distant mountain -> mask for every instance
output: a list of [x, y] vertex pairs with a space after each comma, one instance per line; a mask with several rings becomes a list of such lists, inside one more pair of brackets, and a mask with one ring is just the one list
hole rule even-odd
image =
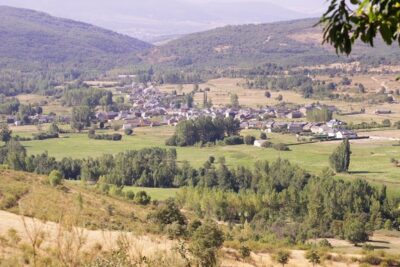
[[311, 13], [305, 13], [304, 9], [312, 11], [311, 14], [318, 14], [323, 1], [319, 0], [306, 0], [312, 4], [305, 5], [303, 12], [298, 12], [299, 4], [295, 4], [293, 0], [282, 0], [283, 2], [271, 0], [250, 0], [246, 1], [240, 0], [167, 0], [149, 0], [143, 1], [121, 0], [106, 1], [90, 0], [72, 0], [68, 1], [60, 0], [0, 0], [0, 4], [27, 8], [44, 11], [53, 15], [86, 22], [145, 40], [149, 41], [156, 37], [161, 36], [193, 33], [231, 24], [260, 23], [296, 19], [309, 17]]
[[108, 69], [119, 64], [125, 64], [139, 61], [139, 59], [134, 55], [138, 52], [152, 47], [152, 45], [134, 38], [123, 35], [91, 25], [66, 19], [57, 18], [43, 13], [25, 9], [14, 8], [5, 6], [0, 6], [0, 16], [1, 20], [0, 27], [0, 69], [8, 68], [33, 70], [31, 68], [39, 68], [51, 65], [59, 65], [86, 68], [93, 68], [97, 70], [104, 69]]
[[240, 66], [244, 67], [257, 65], [265, 63], [275, 63], [289, 65], [295, 65], [324, 64], [352, 59], [373, 57], [378, 60], [382, 58], [386, 60], [396, 60], [400, 58], [400, 50], [398, 46], [389, 47], [378, 41], [375, 48], [371, 48], [363, 44], [357, 44], [351, 58], [337, 56], [331, 46], [322, 45], [322, 27], [313, 27], [319, 19], [303, 19], [263, 24], [253, 24], [221, 27], [213, 30], [187, 35], [163, 45], [155, 47], [151, 50], [143, 54], [143, 59], [154, 64], [161, 63], [180, 67], [189, 66], [205, 67], [210, 66], [231, 66], [235, 67]]

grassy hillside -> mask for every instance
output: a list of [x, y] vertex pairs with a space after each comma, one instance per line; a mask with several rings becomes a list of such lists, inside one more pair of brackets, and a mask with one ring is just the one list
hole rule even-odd
[[30, 71], [34, 68], [39, 68], [56, 64], [64, 64], [68, 66], [103, 69], [106, 69], [122, 63], [133, 62], [138, 61], [134, 54], [152, 46], [148, 43], [104, 29], [87, 24], [70, 20], [53, 17], [44, 13], [34, 11], [3, 6], [0, 6], [0, 16], [2, 20], [0, 27], [0, 65], [1, 68], [27, 69]]
[[264, 24], [254, 24], [223, 27], [208, 31], [188, 35], [155, 48], [145, 55], [152, 63], [165, 63], [180, 66], [252, 66], [269, 62], [292, 65], [317, 64], [348, 60], [354, 58], [372, 57], [378, 59], [383, 56], [388, 60], [400, 55], [398, 47], [386, 47], [378, 42], [377, 47], [373, 49], [361, 44], [357, 46], [351, 58], [338, 58], [330, 46], [321, 46], [322, 38], [322, 28], [313, 26], [319, 21], [315, 19], [304, 19], [285, 22], [280, 22]]
[[46, 182], [46, 177], [29, 173], [6, 170], [0, 170], [0, 210], [8, 211], [17, 214], [23, 214], [28, 216], [50, 221], [57, 222], [64, 217], [73, 217], [77, 225], [90, 229], [125, 230], [142, 232], [146, 229], [143, 226], [149, 209], [132, 203], [98, 193], [94, 189], [86, 188], [79, 184], [64, 182], [63, 186], [53, 187]]

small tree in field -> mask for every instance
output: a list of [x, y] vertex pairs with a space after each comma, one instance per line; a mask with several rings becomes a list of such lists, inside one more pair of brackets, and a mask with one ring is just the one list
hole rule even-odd
[[307, 252], [305, 256], [308, 261], [314, 266], [320, 263], [320, 256], [316, 250], [311, 250], [307, 251]]
[[350, 162], [350, 157], [351, 153], [349, 140], [345, 139], [340, 146], [336, 148], [336, 149], [332, 154], [329, 159], [330, 159], [330, 164], [332, 168], [333, 169], [337, 172], [347, 172], [349, 168]]
[[223, 233], [214, 222], [208, 221], [201, 225], [194, 231], [189, 249], [198, 262], [198, 266], [205, 267], [217, 266], [217, 256], [219, 248], [221, 247], [224, 241]]
[[284, 267], [289, 261], [290, 257], [290, 253], [289, 251], [281, 250], [274, 256], [274, 260], [278, 263], [282, 265]]

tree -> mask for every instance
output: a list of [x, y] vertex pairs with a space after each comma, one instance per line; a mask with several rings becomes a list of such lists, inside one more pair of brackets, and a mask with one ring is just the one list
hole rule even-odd
[[55, 134], [60, 132], [58, 125], [56, 123], [52, 123], [49, 127], [48, 132], [54, 134]]
[[191, 108], [193, 107], [194, 99], [192, 94], [187, 94], [184, 99], [185, 101], [186, 106], [187, 104], [187, 108]]
[[399, 14], [400, 10], [400, 6], [398, 0], [351, 0], [352, 8], [348, 5], [346, 0], [330, 0], [330, 4], [328, 9], [321, 18], [320, 23], [324, 25], [323, 34], [323, 39], [324, 43], [328, 43], [334, 46], [337, 53], [341, 53], [350, 54], [356, 40], [360, 40], [363, 42], [373, 46], [378, 34], [380, 35], [386, 44], [390, 45], [396, 41], [400, 43], [400, 18]]
[[329, 158], [331, 167], [337, 172], [347, 172], [349, 168], [351, 155], [350, 144], [349, 140], [345, 139], [340, 146], [336, 148]]
[[349, 241], [355, 245], [357, 246], [358, 243], [368, 241], [368, 235], [366, 231], [365, 225], [366, 225], [362, 217], [354, 214], [349, 214], [351, 215], [348, 215], [344, 223], [344, 237]]
[[[184, 226], [188, 223], [186, 218], [182, 213], [179, 208], [175, 203], [173, 199], [167, 199], [164, 204], [162, 204], [158, 207], [156, 211], [150, 213], [149, 218], [152, 220], [162, 228], [166, 226], [167, 225], [175, 223], [181, 225], [179, 226]], [[183, 233], [182, 227], [180, 233]]]
[[247, 145], [253, 145], [255, 141], [255, 137], [250, 135], [248, 135], [244, 137], [244, 143]]
[[11, 169], [24, 171], [26, 167], [26, 159], [27, 155], [25, 147], [23, 147], [19, 141], [12, 139], [6, 143], [6, 146], [1, 149], [0, 154], [0, 155], [5, 158], [2, 158], [2, 162], [8, 165]]
[[320, 263], [320, 256], [316, 250], [311, 250], [307, 251], [307, 252], [305, 256], [308, 261], [314, 266], [315, 266], [315, 265]]
[[222, 245], [224, 241], [223, 233], [218, 227], [215, 222], [207, 221], [196, 229], [193, 234], [189, 248], [189, 250], [197, 260], [200, 266], [204, 267], [215, 266], [217, 265], [217, 253], [219, 249]]
[[240, 107], [239, 102], [239, 98], [237, 94], [231, 94], [230, 99], [230, 106], [233, 108], [238, 109]]
[[92, 114], [92, 113], [91, 109], [87, 106], [80, 106], [78, 107], [74, 107], [72, 111], [71, 122], [71, 128], [76, 130], [81, 131], [85, 128], [83, 127], [89, 127], [91, 122]]
[[283, 266], [285, 266], [289, 261], [290, 257], [290, 253], [289, 251], [281, 250], [274, 256], [274, 259], [275, 261]]
[[12, 131], [11, 131], [6, 123], [5, 123], [1, 125], [0, 134], [0, 140], [6, 143], [11, 140], [12, 135]]

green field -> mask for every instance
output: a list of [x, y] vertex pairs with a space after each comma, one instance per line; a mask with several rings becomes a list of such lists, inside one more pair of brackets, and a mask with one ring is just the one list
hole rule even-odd
[[150, 196], [152, 200], [157, 200], [162, 201], [167, 199], [171, 197], [174, 197], [179, 190], [178, 188], [148, 188], [129, 186], [125, 186], [123, 189], [124, 192], [129, 191], [133, 191], [135, 194], [140, 191], [144, 191]]
[[[324, 168], [329, 166], [328, 158], [339, 142], [323, 142], [318, 143], [294, 145], [290, 146], [291, 151], [282, 152], [271, 149], [264, 149], [246, 145], [232, 146], [218, 146], [201, 148], [197, 147], [189, 147], [177, 148], [179, 162], [186, 160], [196, 167], [200, 166], [211, 156], [218, 158], [224, 156], [228, 165], [232, 167], [239, 166], [253, 166], [254, 162], [261, 160], [273, 161], [280, 157], [285, 158], [311, 172], [317, 174]], [[60, 138], [40, 141], [32, 141], [22, 142], [30, 154], [37, 154], [45, 151], [59, 159], [66, 157], [80, 158], [89, 157], [96, 157], [106, 153], [112, 154], [131, 149], [141, 149], [147, 147], [166, 147], [163, 142], [173, 133], [174, 127], [158, 127], [154, 128], [137, 128], [133, 136], [124, 136], [121, 142], [88, 139], [86, 133], [64, 135]], [[358, 178], [365, 178], [375, 184], [385, 183], [391, 191], [400, 192], [400, 169], [390, 162], [391, 158], [400, 159], [400, 146], [393, 146], [397, 141], [358, 140], [352, 142], [352, 156], [349, 174], [340, 175], [341, 178], [349, 179]], [[297, 144], [296, 138], [292, 135], [269, 134], [270, 141], [276, 143]], [[259, 130], [242, 131], [242, 135], [251, 134], [259, 137]], [[17, 135], [19, 131], [14, 131]]]

